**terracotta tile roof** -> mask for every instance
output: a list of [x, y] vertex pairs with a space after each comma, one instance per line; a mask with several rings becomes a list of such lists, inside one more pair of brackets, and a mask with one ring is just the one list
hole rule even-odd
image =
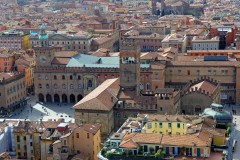
[[140, 146], [131, 139], [127, 139], [129, 140], [123, 141], [121, 142], [119, 146], [121, 148], [127, 148], [132, 149], [133, 148], [137, 148]]
[[156, 134], [152, 133], [154, 134], [148, 133], [150, 134], [142, 133], [128, 133], [130, 134], [126, 134], [123, 138], [123, 141], [128, 141], [126, 140], [132, 139], [134, 142], [139, 143], [157, 144], [160, 144], [162, 139], [162, 136], [164, 135], [160, 134]]
[[197, 90], [202, 89], [200, 90], [204, 90], [210, 94], [210, 95], [213, 94], [213, 93], [217, 87], [217, 86], [212, 83], [211, 83], [207, 81], [204, 81], [200, 82], [190, 87], [189, 89], [194, 89], [194, 91], [197, 87]]
[[154, 134], [148, 133], [150, 134], [141, 133], [137, 133], [133, 138], [135, 142], [139, 143], [143, 143], [156, 144], [160, 144], [162, 140], [162, 136], [164, 135], [160, 134]]
[[125, 90], [124, 91], [120, 91], [118, 98], [121, 99], [132, 99], [135, 95], [135, 91], [131, 91]]
[[52, 61], [51, 63], [54, 64], [63, 65], [67, 65], [69, 61], [71, 58], [57, 58], [55, 57]]
[[90, 133], [95, 134], [100, 130], [101, 126], [101, 124], [93, 124], [95, 125], [91, 124], [84, 124], [83, 126], [84, 130]]
[[66, 57], [70, 58], [77, 54], [79, 52], [75, 51], [58, 51], [60, 52], [55, 52], [55, 57], [62, 57], [60, 58]]
[[99, 86], [93, 90], [93, 91], [83, 98], [83, 99], [73, 106], [74, 109], [96, 110], [100, 110], [107, 111], [111, 110], [116, 102], [116, 98], [118, 94], [119, 90], [119, 79], [117, 78], [113, 78], [115, 79], [109, 79], [105, 81]]
[[210, 146], [211, 144], [211, 139], [209, 139], [208, 135], [204, 135], [205, 137], [206, 138], [202, 139], [199, 137], [195, 135], [191, 135], [187, 134], [189, 135], [163, 135], [162, 139], [162, 143], [161, 144], [165, 145], [182, 146], [203, 146], [201, 147], [206, 146]]
[[225, 136], [225, 131], [227, 130], [223, 129], [215, 128], [205, 127], [207, 128], [203, 128], [204, 130], [208, 132], [214, 136], [226, 137]]
[[123, 140], [126, 141], [129, 139], [130, 139], [136, 135], [138, 133], [129, 133], [125, 135], [124, 134]]
[[109, 42], [113, 39], [108, 37], [103, 37], [101, 38], [95, 38], [93, 39], [93, 43], [101, 44]]
[[34, 129], [35, 126], [34, 126], [33, 122], [27, 121], [20, 121], [18, 124], [18, 126], [14, 127], [14, 133], [29, 133], [29, 134], [33, 133]]
[[165, 60], [166, 58], [161, 55], [157, 52], [147, 52], [142, 54], [141, 55], [141, 60], [153, 60], [158, 59], [163, 60], [161, 59]]
[[216, 121], [214, 119], [206, 117], [204, 117], [203, 122], [203, 124], [207, 125], [209, 127], [215, 127], [216, 123]]

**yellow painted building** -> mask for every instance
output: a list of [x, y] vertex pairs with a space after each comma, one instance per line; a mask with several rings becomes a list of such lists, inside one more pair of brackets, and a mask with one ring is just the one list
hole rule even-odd
[[146, 122], [142, 131], [144, 133], [151, 133], [170, 134], [176, 134], [181, 135], [186, 134], [188, 124], [192, 124], [193, 120], [193, 119], [187, 116], [181, 115], [157, 115], [151, 114], [153, 115], [148, 115], [148, 121]]
[[40, 146], [41, 148], [40, 137], [40, 133], [38, 132], [34, 132], [33, 135], [33, 141], [34, 155], [35, 159], [37, 160], [41, 159], [41, 150]]
[[19, 159], [29, 159], [34, 158], [33, 137], [33, 130], [31, 127], [31, 122], [27, 121], [20, 121], [18, 125], [19, 126], [14, 127], [14, 135], [15, 149], [16, 157]]
[[128, 13], [128, 10], [124, 8], [116, 8], [115, 11], [117, 13]]
[[213, 145], [219, 146], [224, 145], [225, 145], [225, 139], [226, 141], [225, 132], [227, 130], [223, 129], [215, 128], [216, 129], [208, 128], [204, 128], [204, 129], [213, 135]]
[[30, 49], [30, 43], [29, 39], [30, 35], [26, 34], [28, 35], [23, 35], [22, 38], [22, 48], [25, 50]]

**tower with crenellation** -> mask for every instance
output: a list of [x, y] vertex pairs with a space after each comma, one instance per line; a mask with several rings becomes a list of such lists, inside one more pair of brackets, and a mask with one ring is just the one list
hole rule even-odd
[[140, 71], [140, 46], [139, 42], [135, 41], [125, 40], [121, 42], [120, 51], [120, 85], [122, 89], [127, 90], [136, 91], [136, 94], [139, 95], [139, 91]]

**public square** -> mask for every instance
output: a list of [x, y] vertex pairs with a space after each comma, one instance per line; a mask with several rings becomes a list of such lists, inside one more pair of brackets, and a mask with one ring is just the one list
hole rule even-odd
[[51, 119], [56, 120], [60, 118], [64, 118], [65, 120], [65, 122], [75, 122], [74, 117], [74, 111], [71, 107], [75, 104], [66, 104], [48, 103], [41, 103], [43, 102], [37, 103], [35, 98], [32, 95], [31, 99], [27, 105], [23, 108], [21, 108], [15, 111], [14, 113], [7, 117], [5, 118], [16, 119], [28, 119], [32, 121], [33, 120], [37, 120], [37, 121], [41, 119], [44, 121], [48, 119]]

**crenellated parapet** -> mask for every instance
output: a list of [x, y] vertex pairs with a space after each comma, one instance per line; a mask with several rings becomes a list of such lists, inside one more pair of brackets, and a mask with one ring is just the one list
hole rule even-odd
[[120, 50], [131, 50], [129, 51], [139, 50], [140, 48], [140, 43], [139, 42], [134, 40], [135, 41], [131, 40], [124, 40], [120, 42]]
[[[182, 88], [181, 95], [182, 97], [189, 94], [193, 93], [197, 93], [207, 95], [205, 96], [213, 97], [217, 94], [219, 93], [220, 82], [211, 78], [207, 76], [203, 76], [196, 79], [192, 80], [188, 83], [187, 83], [183, 89]], [[208, 88], [205, 87], [207, 86], [203, 87], [202, 87], [200, 83], [207, 83], [207, 84], [212, 86]]]

